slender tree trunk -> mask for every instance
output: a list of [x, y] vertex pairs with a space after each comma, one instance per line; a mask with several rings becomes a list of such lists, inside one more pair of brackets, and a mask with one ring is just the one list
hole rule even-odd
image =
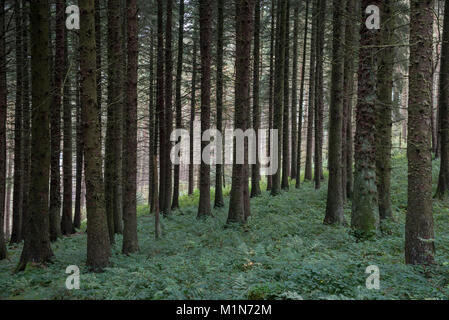
[[192, 65], [191, 102], [190, 112], [189, 133], [190, 138], [189, 145], [190, 143], [189, 154], [189, 170], [188, 193], [189, 195], [193, 195], [194, 189], [194, 173], [195, 169], [194, 162], [194, 124], [196, 109], [196, 89], [197, 79], [196, 81], [197, 75], [197, 40], [194, 33], [193, 38]]
[[[217, 63], [216, 95], [217, 117], [217, 129], [221, 134], [223, 130], [223, 70], [224, 60], [223, 56], [224, 44], [224, 0], [217, 0]], [[214, 207], [219, 208], [224, 206], [223, 193], [223, 164], [216, 164], [215, 194]]]
[[[285, 49], [285, 40], [284, 33], [286, 32], [285, 27], [285, 21], [287, 14], [287, 4], [286, 0], [278, 0], [278, 6], [276, 40], [276, 51], [274, 95], [274, 109], [273, 129], [278, 131], [278, 138], [277, 142], [273, 141], [273, 143], [277, 143], [278, 147], [278, 151], [277, 155], [271, 155], [277, 157], [279, 165], [282, 153], [282, 133], [283, 125], [282, 121], [283, 115], [284, 79], [284, 75], [285, 67], [284, 69]], [[281, 173], [280, 167], [272, 177], [271, 195], [275, 196], [280, 193], [281, 185], [280, 181]]]
[[124, 144], [126, 158], [124, 160], [126, 175], [123, 176], [124, 187], [123, 220], [123, 243], [122, 252], [125, 254], [130, 254], [138, 251], [137, 222], [137, 197], [136, 193], [137, 181], [137, 107], [138, 53], [138, 17], [137, 0], [126, 0], [127, 18], [127, 55], [128, 59], [127, 68], [127, 108], [124, 114], [126, 126]]
[[[274, 99], [274, 66], [275, 44], [275, 32], [276, 34], [275, 26], [275, 22], [276, 14], [275, 16], [276, 8], [276, 4], [275, 0], [271, 0], [271, 19], [270, 42], [270, 64], [269, 87], [269, 101], [268, 128], [270, 131], [268, 135], [267, 152], [267, 157], [270, 158], [271, 156], [271, 147], [273, 138], [271, 134], [271, 130], [273, 129], [273, 121]], [[267, 191], [271, 190], [272, 186], [272, 176], [270, 173], [267, 177]]]
[[87, 266], [95, 271], [101, 271], [109, 264], [110, 250], [110, 243], [108, 233], [107, 219], [104, 202], [104, 194], [102, 174], [102, 163], [100, 138], [99, 107], [97, 103], [96, 60], [95, 23], [94, 5], [92, 1], [86, 0], [79, 0], [80, 12], [80, 59], [81, 81], [81, 101], [83, 108], [82, 115], [85, 164], [86, 203], [88, 226], [87, 249]]
[[[76, 175], [75, 198], [74, 227], [76, 229], [80, 229], [81, 225], [82, 205], [82, 186], [83, 182], [84, 150], [83, 136], [82, 119], [82, 110], [80, 86], [79, 58], [79, 53], [76, 54], [76, 75], [75, 79], [76, 83], [76, 108], [77, 106], [76, 115]], [[77, 52], [79, 45], [78, 40], [78, 36], [74, 36], [73, 42], [77, 42], [75, 47]]]
[[[7, 156], [6, 133], [7, 106], [7, 95], [6, 72], [6, 44], [5, 37], [6, 39], [5, 24], [5, 0], [1, 0], [0, 3], [0, 261], [7, 257], [4, 228], [5, 214], [6, 178], [7, 178], [6, 173]], [[6, 216], [10, 213], [6, 212]], [[9, 221], [7, 221], [8, 225]]]
[[316, 82], [315, 84], [316, 56], [317, 37], [318, 31], [317, 21], [318, 13], [318, 0], [313, 0], [312, 21], [312, 28], [311, 49], [309, 75], [309, 99], [308, 104], [307, 139], [306, 154], [305, 175], [304, 179], [307, 181], [311, 181], [313, 177], [312, 173], [313, 169], [312, 167], [313, 145], [314, 124], [315, 102], [315, 90]]
[[289, 143], [290, 143], [289, 134], [289, 89], [289, 80], [290, 74], [289, 70], [290, 50], [289, 42], [290, 42], [289, 36], [290, 28], [290, 0], [287, 0], [287, 8], [285, 24], [285, 32], [283, 36], [285, 37], [284, 44], [285, 42], [284, 75], [284, 89], [283, 93], [284, 95], [283, 114], [282, 147], [282, 180], [281, 187], [284, 191], [289, 189], [289, 181], [288, 181], [290, 166]]
[[149, 74], [150, 80], [149, 91], [149, 194], [148, 198], [149, 202], [150, 212], [155, 212], [155, 189], [157, 188], [158, 182], [157, 180], [154, 180], [155, 175], [154, 171], [157, 171], [157, 167], [154, 166], [154, 156], [157, 156], [157, 140], [156, 142], [157, 130], [155, 112], [154, 89], [154, 32], [151, 28], [150, 43], [150, 67]]
[[[391, 47], [386, 47], [379, 57], [380, 58], [377, 77], [377, 100], [376, 113], [376, 173], [378, 194], [379, 212], [380, 219], [392, 218], [391, 198], [390, 189], [391, 181], [391, 161], [392, 139], [392, 111], [393, 107], [392, 94], [394, 66], [394, 49]], [[394, 27], [393, 22], [392, 1], [385, 1], [382, 5], [383, 26], [381, 28], [380, 35], [381, 45], [387, 46], [393, 44], [393, 37]]]
[[[210, 113], [211, 69], [212, 33], [212, 0], [200, 0], [200, 40], [201, 62], [201, 132], [203, 133], [210, 129]], [[211, 215], [210, 196], [210, 164], [202, 161], [200, 171], [200, 194], [198, 210], [198, 218], [200, 218]], [[201, 155], [208, 145], [208, 141], [201, 141]]]
[[448, 195], [449, 191], [449, 105], [448, 107], [449, 99], [449, 76], [448, 72], [449, 68], [449, 1], [445, 1], [443, 34], [443, 39], [441, 59], [441, 64], [439, 98], [439, 116], [441, 141], [440, 145], [441, 153], [440, 170], [436, 197], [442, 199]]
[[299, 109], [298, 132], [298, 139], [297, 158], [298, 156], [297, 163], [296, 188], [300, 188], [301, 178], [301, 171], [302, 149], [302, 124], [303, 112], [304, 98], [305, 76], [306, 65], [307, 39], [308, 32], [309, 10], [310, 0], [306, 0], [305, 20], [305, 24], [303, 44], [303, 54], [301, 76], [300, 92], [299, 105]]
[[260, 0], [255, 0], [254, 37], [253, 62], [254, 60], [253, 71], [253, 115], [252, 113], [253, 121], [253, 128], [256, 134], [256, 163], [252, 165], [251, 188], [251, 197], [256, 197], [261, 194], [260, 185], [260, 176], [259, 147], [259, 131], [261, 123], [260, 118], [260, 105], [259, 101], [260, 89], [260, 40], [261, 6]]
[[292, 87], [291, 110], [291, 168], [290, 173], [292, 179], [296, 179], [297, 175], [298, 163], [297, 165], [298, 158], [297, 154], [298, 150], [298, 145], [297, 141], [298, 137], [297, 123], [298, 119], [298, 105], [297, 107], [298, 99], [298, 69], [299, 55], [298, 51], [299, 41], [298, 39], [299, 35], [299, 5], [298, 3], [294, 5], [294, 16], [293, 39], [293, 59], [292, 82]]
[[50, 94], [49, 51], [49, 5], [47, 0], [35, 0], [30, 3], [31, 38], [33, 42], [31, 53], [32, 83], [32, 129], [31, 152], [33, 159], [31, 165], [30, 205], [24, 247], [16, 271], [24, 271], [29, 261], [37, 264], [49, 262], [53, 255], [50, 243], [49, 227], [49, 208], [48, 204], [50, 156], [50, 102], [48, 98]]
[[14, 128], [14, 177], [13, 200], [13, 222], [11, 239], [11, 243], [18, 243], [23, 240], [22, 223], [22, 205], [23, 189], [22, 184], [23, 180], [22, 175], [23, 168], [22, 133], [22, 96], [23, 90], [22, 86], [23, 74], [23, 66], [22, 57], [23, 53], [22, 46], [22, 35], [21, 0], [15, 0], [14, 10], [16, 31], [15, 36], [16, 64], [16, 98], [15, 105]]
[[[235, 129], [240, 129], [245, 133], [250, 123], [250, 87], [250, 77], [251, 45], [253, 33], [254, 0], [236, 0], [235, 4], [236, 10], [236, 65], [235, 96]], [[227, 223], [245, 223], [250, 215], [248, 185], [248, 161], [247, 153], [248, 151], [247, 143], [245, 143], [244, 152], [244, 164], [238, 164], [236, 160], [238, 155], [234, 151], [234, 161], [233, 168], [232, 185], [230, 197], [230, 205], [228, 215]]]
[[[184, 23], [184, 0], [180, 0], [179, 7], [179, 11], [178, 52], [177, 70], [176, 81], [176, 129], [183, 129], [182, 120], [182, 104], [181, 87], [182, 83], [183, 61], [183, 55]], [[174, 181], [173, 196], [172, 209], [179, 208], [180, 179], [180, 165], [174, 165]]]
[[100, 123], [100, 137], [101, 141], [100, 142], [102, 146], [102, 137], [101, 133], [102, 127], [102, 33], [101, 0], [95, 0], [95, 27], [96, 49], [97, 79], [97, 103], [99, 107], [100, 111], [99, 115]]
[[345, 224], [343, 205], [341, 177], [341, 152], [342, 140], [341, 142], [343, 103], [344, 46], [345, 34], [345, 18], [344, 11], [346, 7], [346, 0], [333, 0], [333, 46], [332, 69], [331, 83], [332, 83], [329, 127], [329, 177], [326, 213], [324, 221], [325, 224]]
[[410, 43], [417, 44], [410, 48], [409, 81], [408, 130], [408, 166], [409, 170], [408, 197], [408, 210], [406, 218], [405, 237], [405, 255], [407, 264], [430, 264], [434, 262], [435, 251], [432, 206], [432, 178], [430, 125], [431, 101], [432, 64], [430, 58], [432, 53], [433, 0], [427, 1], [411, 0]]

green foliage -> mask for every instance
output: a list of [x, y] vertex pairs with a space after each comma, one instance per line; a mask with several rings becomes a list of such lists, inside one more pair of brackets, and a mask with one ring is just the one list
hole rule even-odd
[[[403, 155], [395, 155], [393, 162], [393, 176], [392, 180], [394, 219], [383, 223], [379, 234], [366, 241], [359, 241], [348, 228], [326, 226], [322, 224], [326, 202], [326, 190], [315, 191], [312, 184], [303, 184], [300, 190], [293, 188], [274, 198], [265, 192], [261, 196], [252, 200], [252, 216], [246, 226], [225, 227], [227, 208], [213, 210], [214, 217], [196, 220], [198, 194], [181, 197], [181, 209], [168, 218], [162, 218], [164, 237], [156, 242], [154, 238], [154, 216], [150, 216], [145, 205], [138, 206], [140, 252], [130, 256], [121, 255], [121, 237], [117, 237], [112, 256], [110, 268], [101, 274], [88, 273], [85, 263], [86, 251], [86, 236], [82, 233], [53, 243], [55, 262], [44, 269], [32, 267], [22, 274], [11, 275], [20, 255], [21, 247], [9, 247], [10, 260], [0, 262], [0, 299], [295, 299], [446, 299], [449, 295], [449, 234], [446, 227], [449, 222], [447, 202], [436, 202], [434, 207], [436, 235], [437, 266], [427, 268], [404, 265], [404, 228], [407, 199], [407, 161]], [[65, 289], [66, 269], [70, 265], [78, 265], [81, 269], [81, 290], [69, 291]], [[371, 265], [379, 265], [381, 290], [366, 290], [366, 268]], [[434, 169], [436, 181], [439, 166], [435, 162]], [[346, 209], [348, 222], [350, 218], [350, 203]]]

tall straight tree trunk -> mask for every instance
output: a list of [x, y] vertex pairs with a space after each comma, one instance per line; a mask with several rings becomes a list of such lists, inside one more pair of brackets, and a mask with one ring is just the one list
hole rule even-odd
[[[102, 129], [102, 31], [101, 0], [95, 0], [95, 27], [96, 49], [97, 79], [97, 103], [99, 107], [100, 111], [99, 115], [100, 123], [100, 133]], [[102, 139], [102, 135], [100, 134], [100, 139]]]
[[166, 133], [165, 118], [164, 83], [164, 42], [163, 19], [163, 0], [158, 0], [157, 3], [157, 64], [157, 70], [156, 107], [159, 130], [159, 166], [160, 168], [159, 181], [160, 179], [158, 197], [159, 195], [159, 208], [162, 212], [164, 208], [163, 199], [165, 195], [166, 184], [165, 175], [165, 167], [166, 163], [165, 158], [165, 152], [166, 144], [165, 137]]
[[[379, 213], [380, 219], [392, 218], [391, 197], [390, 191], [391, 179], [392, 121], [392, 111], [393, 107], [392, 94], [394, 66], [394, 49], [387, 46], [379, 56], [380, 59], [377, 77], [377, 89], [376, 122], [376, 172], [378, 195]], [[384, 1], [382, 8], [383, 25], [380, 32], [381, 45], [388, 46], [393, 44], [393, 37], [394, 27], [393, 22], [392, 1]]]
[[31, 152], [33, 159], [31, 167], [30, 205], [24, 246], [16, 271], [23, 271], [29, 262], [40, 264], [49, 262], [53, 255], [50, 243], [49, 227], [49, 208], [48, 204], [49, 187], [50, 149], [50, 91], [49, 40], [49, 5], [47, 0], [37, 0], [30, 3], [30, 26], [32, 43], [31, 54], [32, 84], [32, 147]]
[[288, 181], [290, 166], [289, 145], [290, 141], [289, 136], [289, 90], [289, 80], [290, 74], [289, 70], [290, 50], [289, 42], [290, 42], [289, 36], [290, 26], [290, 0], [287, 0], [287, 8], [285, 24], [285, 32], [283, 36], [285, 37], [284, 44], [285, 42], [284, 75], [284, 92], [283, 90], [284, 97], [283, 110], [282, 145], [282, 180], [281, 187], [284, 191], [289, 189], [289, 181]]
[[[278, 0], [277, 9], [278, 7], [277, 19], [276, 42], [275, 82], [274, 89], [274, 109], [273, 129], [278, 131], [278, 140], [271, 143], [277, 143], [278, 147], [278, 151], [277, 155], [271, 155], [277, 157], [279, 165], [280, 163], [282, 152], [281, 145], [282, 147], [282, 131], [283, 125], [282, 121], [283, 117], [284, 78], [285, 40], [284, 33], [286, 32], [285, 27], [285, 21], [287, 14], [287, 4], [286, 0]], [[272, 177], [271, 195], [275, 196], [280, 193], [281, 185], [280, 181], [281, 173], [280, 167]]]
[[324, 32], [326, 5], [326, 0], [318, 0], [318, 25], [323, 27], [318, 28], [317, 32], [316, 63], [316, 71], [315, 75], [316, 79], [315, 100], [315, 138], [314, 171], [314, 180], [316, 189], [320, 189], [321, 185], [321, 180], [323, 172], [322, 158], [323, 148], [323, 132], [324, 110], [324, 88], [323, 73], [324, 51]]
[[[6, 259], [7, 255], [4, 230], [5, 212], [6, 186], [6, 170], [7, 158], [6, 131], [7, 107], [7, 95], [6, 72], [6, 44], [5, 37], [6, 39], [5, 24], [5, 0], [1, 0], [0, 3], [0, 260]], [[6, 212], [6, 216], [10, 213]], [[9, 225], [9, 220], [6, 221]]]
[[157, 156], [157, 140], [156, 142], [157, 130], [155, 113], [154, 84], [154, 31], [155, 30], [151, 29], [150, 42], [150, 56], [149, 75], [150, 79], [149, 90], [149, 193], [148, 198], [149, 202], [150, 212], [154, 212], [155, 208], [155, 189], [157, 188], [158, 182], [157, 180], [154, 180], [155, 175], [154, 171], [157, 171], [157, 167], [154, 166], [154, 156]]
[[[184, 0], [180, 0], [179, 7], [179, 15], [178, 38], [178, 54], [176, 82], [176, 129], [183, 129], [182, 120], [182, 104], [181, 87], [182, 83], [183, 61], [183, 55], [184, 23]], [[180, 165], [174, 165], [174, 181], [173, 194], [172, 209], [179, 208], [180, 179]]]
[[23, 91], [22, 84], [23, 77], [22, 46], [22, 35], [21, 4], [22, 0], [15, 0], [14, 10], [16, 31], [15, 33], [16, 81], [16, 94], [14, 124], [14, 177], [13, 200], [13, 223], [12, 228], [11, 243], [18, 243], [23, 240], [22, 223], [22, 201], [23, 193], [22, 180], [23, 163], [22, 136], [22, 95]]
[[171, 211], [172, 180], [172, 165], [170, 156], [171, 146], [170, 136], [172, 132], [173, 122], [173, 106], [172, 102], [173, 82], [173, 63], [172, 40], [172, 29], [173, 7], [173, 0], [168, 0], [166, 9], [165, 42], [165, 125], [166, 129], [165, 140], [164, 158], [165, 166], [164, 164], [165, 171], [164, 176], [165, 182], [165, 186], [163, 198], [163, 204], [161, 210], [165, 216], [170, 215]]
[[194, 172], [195, 168], [194, 163], [194, 124], [196, 109], [196, 102], [197, 66], [197, 41], [194, 31], [193, 38], [192, 65], [191, 93], [190, 119], [189, 124], [189, 134], [190, 138], [189, 145], [190, 143], [189, 154], [189, 170], [188, 193], [189, 195], [193, 195], [194, 189]]
[[102, 174], [102, 163], [100, 139], [99, 107], [97, 103], [96, 60], [95, 25], [94, 3], [89, 0], [79, 0], [80, 12], [80, 59], [81, 81], [81, 101], [83, 108], [82, 116], [85, 163], [86, 203], [88, 225], [87, 246], [87, 266], [95, 271], [101, 271], [109, 264], [110, 250], [110, 245], [104, 199], [104, 194]]
[[430, 120], [432, 106], [431, 99], [432, 65], [431, 57], [432, 53], [433, 9], [433, 0], [426, 1], [411, 0], [410, 37], [410, 43], [416, 44], [410, 48], [409, 81], [408, 132], [408, 167], [409, 171], [408, 182], [408, 209], [406, 218], [405, 237], [405, 256], [407, 264], [430, 264], [434, 262], [435, 251], [432, 206], [432, 178]]
[[[269, 86], [269, 101], [268, 128], [270, 131], [268, 135], [267, 150], [267, 157], [270, 158], [271, 156], [271, 147], [273, 138], [271, 134], [271, 129], [273, 129], [273, 121], [274, 99], [274, 66], [275, 44], [275, 32], [276, 34], [275, 26], [275, 22], [276, 14], [275, 16], [276, 8], [276, 4], [275, 0], [271, 0], [271, 19], [270, 42], [270, 63]], [[267, 190], [271, 190], [272, 186], [272, 174], [267, 175]]]
[[[356, 109], [356, 132], [354, 145], [355, 155], [354, 190], [352, 206], [351, 226], [363, 236], [369, 235], [377, 229], [379, 221], [379, 211], [377, 194], [376, 175], [376, 142], [375, 138], [376, 128], [376, 77], [377, 63], [376, 52], [369, 48], [371, 46], [377, 46], [379, 41], [378, 30], [371, 30], [364, 26], [366, 19], [366, 14], [363, 12], [361, 16], [360, 43], [359, 67], [358, 72], [358, 101]], [[372, 4], [376, 5], [380, 7], [381, 1], [374, 2], [369, 0], [362, 1], [362, 8], [365, 8]]]
[[[82, 191], [84, 164], [84, 145], [83, 141], [82, 112], [80, 85], [79, 58], [79, 53], [76, 53], [76, 66], [75, 70], [76, 74], [75, 78], [76, 98], [76, 167], [76, 177], [75, 196], [74, 227], [76, 229], [80, 229], [81, 225], [81, 221], [82, 197]], [[76, 43], [75, 48], [75, 52], [78, 52], [79, 43], [78, 40], [78, 36], [74, 36], [73, 42]]]
[[[217, 0], [217, 53], [216, 62], [217, 66], [216, 91], [217, 124], [217, 130], [222, 133], [223, 127], [223, 70], [224, 60], [223, 56], [224, 44], [224, 0]], [[214, 207], [219, 208], [224, 206], [223, 193], [223, 164], [217, 164], [216, 167], [215, 190], [215, 194]]]
[[441, 64], [439, 98], [439, 115], [441, 142], [440, 144], [441, 152], [440, 171], [436, 196], [441, 199], [447, 196], [449, 192], [449, 105], [448, 107], [449, 99], [449, 23], [449, 1], [445, 1], [443, 34], [443, 39], [441, 59]]
[[29, 2], [24, 1], [22, 8], [22, 39], [23, 43], [22, 47], [23, 51], [23, 103], [22, 107], [23, 117], [22, 137], [23, 159], [23, 175], [22, 173], [23, 180], [22, 213], [22, 231], [26, 233], [26, 225], [29, 208], [30, 177], [31, 159], [31, 115], [30, 92], [30, 74], [29, 70], [30, 66], [29, 49], [30, 44], [29, 37]]
[[343, 103], [344, 46], [345, 34], [345, 16], [344, 11], [346, 7], [346, 0], [333, 0], [333, 58], [332, 56], [331, 96], [329, 130], [329, 176], [327, 200], [326, 213], [324, 221], [325, 224], [345, 224], [343, 205], [341, 177], [341, 152], [342, 140], [341, 142]]
[[259, 141], [260, 137], [258, 132], [260, 128], [260, 101], [259, 97], [260, 93], [260, 42], [261, 5], [260, 0], [255, 0], [254, 27], [254, 42], [253, 57], [254, 61], [253, 68], [253, 111], [252, 115], [253, 119], [253, 126], [256, 136], [256, 155], [255, 164], [252, 165], [251, 188], [251, 197], [258, 197], [261, 193], [260, 186], [260, 182]]
[[[236, 0], [235, 4], [236, 10], [235, 14], [236, 24], [236, 62], [235, 99], [235, 129], [241, 129], [244, 133], [250, 124], [250, 120], [249, 116], [250, 112], [250, 77], [251, 45], [253, 33], [254, 0]], [[238, 164], [236, 160], [238, 155], [234, 151], [234, 160], [232, 178], [232, 185], [230, 197], [230, 202], [227, 223], [246, 223], [247, 219], [250, 215], [248, 187], [247, 162], [247, 156], [248, 148], [245, 142], [244, 153], [244, 164]]]
[[298, 146], [297, 140], [298, 138], [298, 132], [297, 128], [298, 124], [298, 105], [297, 107], [298, 99], [298, 64], [299, 56], [298, 52], [299, 40], [298, 41], [299, 33], [299, 3], [295, 3], [294, 8], [293, 46], [292, 88], [291, 105], [291, 167], [290, 174], [292, 179], [296, 179], [298, 166], [297, 162], [298, 158], [297, 154]]
[[296, 188], [300, 188], [301, 171], [302, 149], [302, 124], [303, 112], [304, 98], [305, 76], [306, 64], [307, 58], [306, 60], [307, 44], [308, 27], [309, 15], [309, 8], [310, 0], [306, 0], [305, 19], [305, 23], [303, 45], [303, 54], [301, 74], [300, 94], [299, 103], [299, 108], [298, 133], [298, 139], [297, 158], [298, 156], [297, 163]]
[[137, 183], [137, 107], [138, 53], [138, 12], [136, 0], [126, 0], [127, 18], [127, 94], [127, 108], [124, 114], [126, 126], [124, 144], [126, 158], [124, 160], [126, 175], [123, 176], [125, 198], [123, 205], [123, 243], [122, 252], [125, 254], [130, 254], [138, 251], [137, 222], [137, 197], [136, 193]]
[[[73, 233], [75, 230], [72, 221], [72, 153], [72, 108], [70, 98], [70, 81], [67, 76], [64, 82], [63, 111], [63, 124], [64, 122], [63, 131], [63, 201], [62, 220], [61, 224], [63, 229], [68, 233]], [[67, 75], [69, 71], [68, 66], [68, 40], [65, 34], [64, 41], [64, 75]]]
[[[344, 81], [344, 95], [343, 118], [342, 141], [342, 184], [343, 200], [345, 203], [347, 199], [352, 197], [352, 172], [353, 144], [352, 115], [354, 92], [354, 76], [356, 51], [357, 43], [355, 35], [359, 26], [353, 23], [353, 19], [348, 18], [346, 22], [345, 35], [345, 58]], [[355, 0], [347, 0], [346, 13], [349, 17], [358, 17]]]
[[316, 79], [315, 75], [316, 65], [316, 52], [317, 40], [318, 28], [317, 24], [318, 14], [318, 0], [313, 0], [312, 21], [312, 33], [310, 55], [309, 80], [309, 89], [308, 110], [307, 133], [306, 158], [305, 171], [305, 175], [304, 179], [307, 181], [311, 181], [313, 177], [312, 171], [313, 146], [314, 123], [315, 103], [315, 95]]
[[[200, 0], [200, 41], [201, 63], [201, 132], [203, 133], [210, 129], [210, 124], [211, 68], [212, 34], [212, 0]], [[200, 218], [211, 215], [210, 196], [210, 164], [203, 161], [201, 161], [200, 174], [200, 193], [198, 211], [198, 218]], [[208, 141], [201, 141], [201, 155], [208, 145]]]

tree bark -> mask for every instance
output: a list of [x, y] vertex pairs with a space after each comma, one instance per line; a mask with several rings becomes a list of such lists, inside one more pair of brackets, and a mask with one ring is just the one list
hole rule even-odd
[[[267, 150], [267, 157], [270, 158], [271, 156], [271, 147], [273, 138], [271, 134], [271, 130], [273, 129], [273, 123], [274, 101], [274, 66], [275, 44], [275, 35], [276, 31], [275, 28], [275, 24], [276, 14], [275, 16], [276, 8], [276, 4], [275, 0], [271, 0], [271, 19], [270, 42], [270, 64], [269, 87], [269, 101], [268, 128], [270, 131], [268, 135]], [[267, 191], [271, 190], [272, 186], [272, 175], [267, 175]]]
[[282, 181], [281, 186], [282, 190], [289, 190], [289, 180], [288, 180], [290, 168], [290, 164], [289, 145], [290, 141], [289, 136], [289, 90], [290, 92], [289, 81], [290, 74], [289, 70], [290, 50], [290, 44], [289, 46], [290, 39], [289, 35], [290, 29], [290, 0], [287, 0], [287, 8], [285, 24], [285, 32], [283, 36], [285, 37], [284, 44], [285, 42], [284, 75], [284, 88], [283, 95], [284, 93], [283, 114], [282, 139]]
[[[4, 229], [5, 215], [6, 179], [7, 150], [6, 139], [7, 100], [6, 69], [6, 44], [5, 37], [6, 39], [5, 24], [5, 0], [1, 0], [0, 3], [0, 261], [6, 258], [7, 254]], [[6, 215], [9, 215], [8, 211]]]
[[189, 195], [193, 195], [194, 189], [194, 172], [195, 168], [194, 163], [194, 124], [196, 109], [196, 103], [197, 67], [197, 40], [194, 33], [193, 37], [192, 66], [191, 100], [190, 113], [189, 133], [190, 137], [189, 145], [190, 143], [189, 154], [189, 170], [188, 193]]

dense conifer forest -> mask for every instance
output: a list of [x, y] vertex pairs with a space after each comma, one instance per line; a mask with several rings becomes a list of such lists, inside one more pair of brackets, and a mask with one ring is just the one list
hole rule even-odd
[[0, 0], [0, 300], [20, 299], [231, 300], [448, 300], [449, 290], [449, 0]]

